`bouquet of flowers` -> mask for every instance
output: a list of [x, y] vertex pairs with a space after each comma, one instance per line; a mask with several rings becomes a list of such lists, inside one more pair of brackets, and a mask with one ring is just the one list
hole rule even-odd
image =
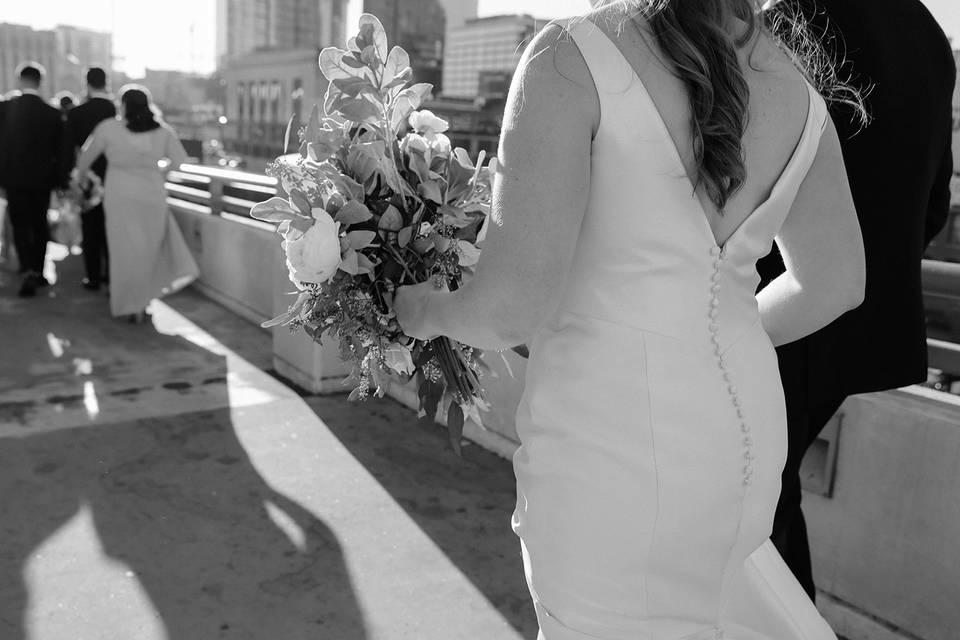
[[413, 84], [408, 54], [400, 46], [389, 49], [385, 30], [375, 15], [363, 14], [358, 35], [350, 39], [347, 50], [325, 48], [318, 61], [329, 84], [322, 109], [316, 105], [307, 124], [301, 129], [299, 154], [282, 155], [267, 171], [278, 179], [287, 197], [275, 197], [252, 208], [251, 217], [279, 224], [290, 278], [300, 293], [287, 312], [264, 326], [288, 325], [305, 330], [318, 343], [325, 334], [337, 337], [343, 360], [353, 363], [351, 401], [384, 395], [393, 380], [417, 380], [421, 418], [445, 412], [453, 446], [457, 452], [466, 416], [481, 424], [479, 411], [488, 409], [479, 379], [483, 366], [478, 351], [444, 337], [424, 342], [404, 335], [391, 308], [397, 287], [432, 280], [438, 288], [458, 289], [477, 263], [490, 212], [491, 182], [497, 160], [472, 162], [465, 150], [451, 148], [447, 122], [420, 107], [433, 91], [430, 84]]

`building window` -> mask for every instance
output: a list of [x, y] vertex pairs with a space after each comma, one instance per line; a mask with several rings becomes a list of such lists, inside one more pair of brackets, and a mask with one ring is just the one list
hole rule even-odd
[[280, 107], [281, 87], [280, 82], [275, 80], [271, 86], [271, 93], [270, 97], [271, 101], [271, 110], [272, 122], [276, 123], [280, 122]]

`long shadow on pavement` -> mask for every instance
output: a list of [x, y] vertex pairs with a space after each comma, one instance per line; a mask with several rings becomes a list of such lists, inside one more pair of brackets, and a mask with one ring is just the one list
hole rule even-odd
[[417, 422], [411, 411], [389, 399], [366, 401], [349, 413], [327, 410], [336, 403], [344, 403], [344, 396], [307, 397], [306, 401], [350, 452], [379, 482], [390, 495], [516, 630], [531, 640], [537, 638], [538, 626], [524, 577], [519, 542], [509, 525], [516, 498], [515, 479], [509, 462], [474, 445], [465, 447], [462, 460], [450, 450], [446, 431], [437, 426]]
[[[220, 638], [361, 640], [367, 636], [339, 543], [330, 528], [297, 503], [271, 488], [259, 474], [238, 438], [231, 420], [226, 361], [178, 336], [160, 335], [153, 327], [121, 325], [82, 312], [83, 294], [71, 294], [68, 283], [59, 298], [22, 303], [11, 298], [9, 285], [2, 293], [5, 310], [22, 314], [0, 334], [3, 351], [20, 359], [0, 365], [0, 401], [30, 389], [32, 405], [0, 418], [0, 526], [0, 639], [21, 640], [31, 637], [30, 620], [65, 616], [88, 626], [59, 637], [146, 638], [111, 632], [110, 621], [130, 614], [106, 601], [116, 594], [100, 592], [67, 566], [57, 567], [43, 584], [69, 585], [99, 600], [79, 600], [77, 614], [31, 609], [31, 581], [25, 571], [41, 547], [81, 512], [88, 511], [103, 554], [125, 565], [147, 594], [168, 637], [173, 640], [208, 640]], [[41, 417], [57, 402], [68, 414], [81, 396], [49, 395], [61, 386], [54, 360], [43, 352], [52, 333], [71, 346], [65, 357], [91, 360], [94, 381], [103, 402], [129, 401], [135, 411], [137, 393], [168, 399], [164, 412], [148, 417], [50, 430]], [[154, 390], [135, 380], [137, 368], [150, 369], [153, 356], [182, 363], [167, 372], [174, 378], [156, 380]], [[103, 341], [139, 346], [131, 353], [143, 362], [124, 360]], [[178, 403], [198, 402], [195, 394], [202, 394], [202, 409], [178, 413]], [[104, 620], [90, 619], [96, 613], [108, 612]], [[331, 635], [331, 628], [353, 631]], [[74, 559], [64, 553], [64, 566]], [[286, 532], [299, 529], [299, 538]]]

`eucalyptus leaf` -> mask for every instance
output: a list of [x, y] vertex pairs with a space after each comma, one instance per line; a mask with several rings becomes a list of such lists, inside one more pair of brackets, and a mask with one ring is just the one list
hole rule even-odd
[[291, 201], [298, 210], [305, 216], [312, 218], [312, 207], [308, 197], [303, 192], [298, 189], [292, 189], [290, 195]]
[[410, 57], [402, 47], [394, 46], [387, 57], [381, 80], [381, 89], [388, 89], [394, 81], [405, 72], [405, 70], [410, 68]]
[[347, 237], [350, 247], [351, 248], [358, 251], [368, 247], [374, 241], [377, 236], [376, 232], [365, 230], [360, 230], [356, 231], [347, 232]]
[[405, 227], [399, 231], [398, 238], [398, 243], [401, 248], [405, 248], [410, 242], [412, 238], [412, 234], [413, 230], [412, 227]]
[[251, 209], [250, 216], [256, 219], [268, 222], [277, 223], [302, 219], [309, 219], [297, 212], [288, 200], [280, 197], [272, 197], [266, 201], [255, 205]]
[[345, 226], [349, 226], [366, 222], [371, 219], [373, 215], [367, 206], [356, 200], [351, 200], [342, 206], [334, 218], [335, 222], [339, 222]]
[[382, 215], [378, 224], [379, 229], [389, 231], [399, 232], [403, 227], [403, 217], [399, 210], [394, 205], [389, 205], [387, 209]]
[[339, 266], [339, 269], [351, 275], [358, 275], [359, 271], [358, 256], [357, 252], [350, 248], [343, 257]]
[[359, 123], [375, 123], [381, 118], [381, 112], [377, 105], [363, 98], [353, 98], [335, 106], [335, 111], [339, 113], [348, 120]]
[[380, 20], [373, 14], [365, 13], [361, 15], [359, 22], [360, 28], [360, 33], [357, 44], [360, 46], [370, 45], [374, 46], [381, 62], [385, 62], [388, 57], [388, 41], [386, 32]]
[[374, 96], [378, 96], [378, 88], [373, 85], [368, 79], [364, 77], [359, 78], [353, 77], [348, 78], [340, 78], [332, 81], [342, 93], [348, 96], [355, 98], [364, 93]]
[[344, 62], [344, 57], [353, 57], [350, 52], [334, 47], [327, 47], [322, 50], [319, 57], [319, 65], [321, 71], [328, 81], [332, 82], [337, 79], [359, 77], [365, 73], [365, 67], [358, 68]]
[[287, 324], [299, 316], [310, 299], [312, 295], [310, 292], [301, 292], [292, 306], [283, 314], [269, 321], [262, 323], [260, 327], [269, 328]]
[[438, 183], [432, 180], [422, 182], [418, 187], [419, 194], [425, 198], [439, 204], [443, 201], [443, 197], [441, 189]]

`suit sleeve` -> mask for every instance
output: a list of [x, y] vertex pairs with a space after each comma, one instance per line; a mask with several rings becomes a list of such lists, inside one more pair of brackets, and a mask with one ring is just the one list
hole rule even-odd
[[68, 182], [70, 174], [76, 163], [76, 157], [77, 151], [75, 143], [76, 119], [72, 113], [68, 112], [63, 129], [61, 161], [61, 178], [63, 182]]
[[66, 186], [68, 181], [68, 174], [64, 169], [64, 160], [62, 151], [66, 136], [65, 133], [65, 121], [61, 114], [57, 111], [54, 127], [54, 147], [53, 152], [54, 174], [56, 182], [56, 187], [61, 188]]
[[948, 218], [951, 205], [951, 181], [954, 172], [952, 148], [948, 139], [934, 182], [929, 202], [925, 224], [925, 244], [927, 245], [942, 231]]

